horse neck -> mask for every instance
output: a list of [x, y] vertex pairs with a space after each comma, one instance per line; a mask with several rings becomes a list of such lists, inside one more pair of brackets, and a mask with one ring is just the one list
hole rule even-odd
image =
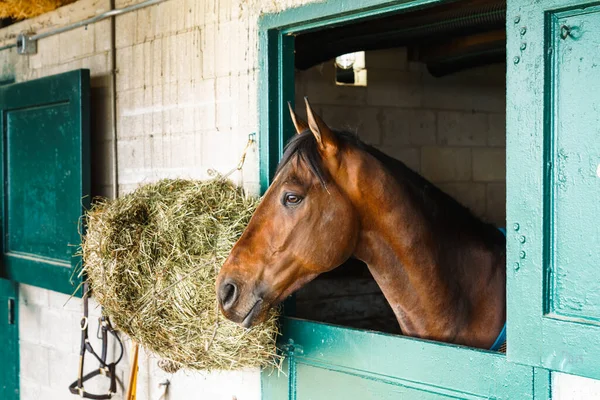
[[378, 162], [369, 161], [358, 164], [372, 166], [356, 173], [358, 185], [354, 185], [354, 203], [361, 220], [361, 230], [355, 256], [365, 262], [393, 310], [404, 334], [429, 339], [464, 344], [477, 347], [489, 348], [504, 323], [504, 292], [505, 272], [502, 261], [474, 235], [458, 231], [443, 233], [443, 227], [431, 226], [432, 222], [423, 208], [423, 199], [418, 197], [410, 184], [397, 179]]

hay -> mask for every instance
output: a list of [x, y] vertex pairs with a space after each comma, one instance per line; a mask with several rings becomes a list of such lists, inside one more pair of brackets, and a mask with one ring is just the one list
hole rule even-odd
[[179, 180], [165, 180], [141, 187], [132, 193], [112, 201], [102, 201], [95, 204], [87, 215], [87, 231], [82, 245], [84, 268], [93, 295], [117, 327], [143, 346], [163, 359], [158, 365], [170, 373], [182, 367], [197, 370], [227, 370], [279, 364], [281, 360], [275, 349], [277, 311], [272, 311], [268, 320], [259, 326], [247, 330], [227, 320], [219, 314], [214, 286], [217, 273], [234, 243], [238, 239], [258, 204], [258, 199], [245, 196], [242, 190], [222, 179], [217, 178], [206, 182]]
[[0, 3], [0, 18], [11, 18], [19, 20], [35, 17], [54, 10], [62, 6], [75, 2], [77, 0], [2, 0]]

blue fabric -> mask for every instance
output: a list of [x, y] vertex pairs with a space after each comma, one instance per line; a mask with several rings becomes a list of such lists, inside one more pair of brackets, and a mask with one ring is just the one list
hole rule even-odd
[[[499, 349], [506, 340], [506, 321], [499, 335], [494, 343], [490, 349], [490, 350], [495, 351], [499, 350]], [[497, 228], [503, 233], [506, 237], [506, 229], [504, 228]]]
[[499, 335], [494, 343], [490, 349], [490, 350], [495, 351], [499, 350], [499, 349], [506, 340], [506, 321]]

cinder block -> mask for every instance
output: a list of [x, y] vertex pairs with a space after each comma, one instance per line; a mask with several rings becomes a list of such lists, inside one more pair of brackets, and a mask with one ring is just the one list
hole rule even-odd
[[[340, 105], [367, 105], [367, 87], [335, 85], [335, 71], [333, 62], [327, 62], [311, 68], [310, 72], [305, 72], [302, 79], [306, 79], [305, 93], [301, 94], [301, 97], [307, 96], [312, 103], [317, 104]], [[302, 100], [299, 104], [303, 104]]]
[[[216, 77], [216, 70], [217, 46], [216, 42], [217, 32], [217, 24], [208, 24], [202, 30], [202, 51], [203, 57], [202, 61], [203, 79]], [[214, 0], [210, 0], [205, 3], [209, 3]]]
[[382, 151], [394, 158], [395, 158], [403, 162], [408, 167], [414, 171], [420, 174], [421, 154], [420, 149], [416, 148], [407, 147], [403, 148], [393, 148], [383, 148]]
[[436, 138], [436, 130], [437, 122], [436, 115], [433, 111], [423, 110], [411, 110], [409, 115], [411, 116], [410, 119], [409, 131], [410, 141], [412, 145], [431, 145], [435, 144]]
[[40, 344], [40, 336], [42, 331], [41, 318], [42, 311], [46, 308], [33, 304], [27, 304], [20, 301], [19, 310], [19, 339], [33, 344]]
[[349, 106], [336, 106], [322, 105], [321, 108], [322, 117], [327, 124], [334, 129], [338, 129], [354, 133], [363, 141], [371, 145], [377, 145], [381, 144], [382, 118], [378, 109], [371, 107]]
[[135, 26], [136, 31], [135, 34], [135, 43], [139, 44], [144, 42], [149, 41], [155, 37], [155, 23], [154, 19], [156, 15], [155, 8], [157, 7], [147, 7], [141, 9], [137, 11], [137, 23]]
[[435, 144], [436, 138], [436, 121], [434, 112], [425, 110], [416, 110], [392, 108], [381, 108], [381, 114], [383, 137], [383, 144], [395, 147], [413, 145], [431, 145]]
[[115, 22], [115, 43], [118, 50], [125, 47], [129, 47], [135, 44], [136, 40], [136, 29], [137, 23], [138, 13], [134, 12], [129, 12], [116, 17]]
[[217, 5], [218, 21], [222, 22], [231, 20], [232, 8], [239, 7], [236, 0], [234, 5], [234, 0], [218, 0]]
[[41, 320], [41, 324], [44, 334], [41, 335], [40, 342], [42, 346], [58, 349], [67, 352], [76, 352], [79, 350], [80, 334], [79, 325], [80, 327], [81, 311], [60, 310], [52, 308], [48, 308], [42, 311]]
[[152, 62], [152, 80], [151, 86], [157, 86], [162, 85], [163, 81], [163, 71], [164, 67], [163, 60], [163, 38], [157, 38], [151, 42]]
[[133, 79], [131, 76], [134, 72], [133, 67], [133, 47], [125, 47], [117, 50], [116, 55], [117, 77], [117, 88], [119, 92], [128, 90], [134, 87], [132, 83]]
[[110, 74], [109, 61], [108, 57], [109, 53], [107, 52], [101, 52], [82, 59], [82, 68], [89, 68], [91, 76], [96, 78], [100, 76]]
[[[64, 310], [78, 312], [82, 312], [82, 302], [79, 298], [52, 291], [48, 291], [49, 301], [49, 307], [59, 311]], [[107, 156], [111, 156], [108, 153]]]
[[155, 114], [154, 109], [155, 111], [154, 96], [153, 88], [151, 86], [147, 86], [143, 89], [144, 101], [143, 106], [145, 111], [143, 114], [143, 135], [146, 136], [152, 134], [154, 121], [153, 115]]
[[246, 21], [233, 21], [226, 24], [220, 24], [218, 43], [227, 43], [224, 47], [228, 53], [227, 57], [229, 64], [225, 67], [221, 67], [217, 59], [217, 73], [224, 74], [230, 73], [236, 75], [243, 73], [247, 73], [248, 69], [248, 54], [249, 40]]
[[233, 126], [232, 121], [232, 98], [234, 94], [232, 91], [232, 81], [237, 78], [223, 77], [216, 78], [215, 93], [217, 102], [216, 107], [216, 126], [218, 130], [222, 130], [229, 129]]
[[487, 115], [482, 113], [442, 111], [438, 113], [438, 131], [437, 136], [438, 140], [438, 144], [454, 146], [485, 146], [487, 139], [488, 122]]
[[48, 290], [25, 284], [19, 284], [19, 302], [28, 305], [36, 305], [44, 307], [48, 307]]
[[487, 198], [486, 219], [490, 222], [495, 224], [499, 227], [506, 227], [506, 183], [487, 183]]
[[[180, 134], [171, 136], [171, 168], [192, 168], [197, 165], [196, 161], [195, 146], [194, 147], [195, 139], [195, 134]], [[219, 150], [212, 149], [217, 152]]]
[[506, 147], [506, 117], [505, 113], [492, 113], [488, 115], [489, 128], [488, 129], [488, 138], [487, 143], [489, 146], [500, 147]]
[[422, 148], [421, 169], [423, 176], [435, 183], [462, 181], [468, 181], [472, 178], [471, 167], [471, 148], [447, 147], [438, 147], [428, 146]]
[[407, 51], [406, 47], [400, 47], [391, 49], [368, 51], [365, 54], [365, 60], [366, 68], [369, 74], [375, 69], [382, 70], [407, 70], [408, 66], [407, 57]]
[[137, 44], [132, 47], [132, 56], [133, 60], [132, 65], [132, 70], [129, 76], [131, 79], [131, 88], [143, 88], [145, 79], [145, 74], [146, 72], [144, 68], [145, 52], [146, 45], [142, 44]]
[[230, 132], [218, 131], [214, 131], [212, 132], [203, 132], [201, 136], [201, 150], [202, 166], [205, 168], [212, 168], [222, 172], [226, 172], [235, 166], [238, 160], [235, 159], [240, 156], [233, 153], [232, 149], [233, 147], [232, 136]]
[[[49, 387], [55, 390], [61, 389], [63, 396], [68, 393], [68, 387], [77, 377], [77, 371], [79, 360], [78, 353], [61, 351], [51, 347], [48, 352], [51, 363], [49, 370]], [[90, 354], [90, 358], [86, 358], [86, 372], [93, 368], [97, 368], [98, 363]], [[100, 391], [93, 391], [86, 382], [85, 388], [93, 393], [100, 393]], [[92, 344], [96, 351], [100, 352], [102, 347], [98, 348], [96, 343]], [[104, 381], [102, 386], [107, 387], [107, 383]], [[90, 339], [96, 335], [90, 335]], [[107, 390], [98, 388], [102, 391]]]
[[193, 38], [192, 32], [183, 32], [174, 36], [174, 41], [176, 48], [176, 67], [177, 65], [176, 80], [179, 82], [189, 82], [191, 79], [191, 50]]
[[112, 46], [111, 35], [112, 35], [111, 24], [112, 24], [111, 19], [106, 19], [95, 23], [94, 38], [94, 48], [95, 52], [101, 52], [110, 51]]
[[195, 0], [185, 0], [185, 8], [184, 12], [185, 16], [184, 27], [186, 29], [190, 29], [199, 26], [203, 24], [203, 14], [201, 11], [203, 8], [203, 3], [199, 3]]
[[421, 86], [421, 73], [406, 71], [373, 70], [375, 71], [367, 71], [367, 103], [372, 106], [414, 107], [419, 107], [422, 102], [423, 92]]
[[473, 149], [473, 180], [485, 182], [501, 182], [506, 180], [506, 152], [504, 148], [483, 148], [479, 149]]
[[[41, 396], [41, 388], [40, 384], [37, 380], [25, 377], [21, 372], [20, 380], [19, 395], [20, 400], [33, 400], [44, 399], [46, 398]], [[21, 370], [23, 366], [21, 363]]]
[[[149, 114], [152, 120], [152, 127], [150, 132], [155, 135], [162, 135], [163, 131], [163, 112], [154, 111]], [[152, 101], [152, 107], [156, 109], [162, 108], [163, 104], [163, 86], [152, 86], [152, 93], [153, 96]]]
[[142, 44], [143, 47], [144, 65], [143, 87], [149, 89], [150, 89], [153, 84], [154, 80], [154, 68], [160, 68], [160, 64], [156, 65], [153, 62], [154, 57], [153, 52], [153, 41], [147, 41]]
[[42, 68], [43, 64], [42, 59], [42, 55], [40, 51], [38, 50], [39, 51], [35, 54], [31, 55], [28, 56], [28, 68], [29, 70], [38, 69]]
[[183, 30], [185, 26], [185, 0], [172, 0], [164, 4], [170, 9], [169, 16], [170, 14], [170, 24], [168, 32], [179, 32]]
[[193, 81], [197, 81], [202, 79], [203, 75], [203, 63], [202, 40], [202, 33], [200, 29], [194, 29], [191, 34], [190, 51], [189, 57], [190, 59], [191, 71], [190, 76]]
[[452, 197], [460, 203], [471, 210], [477, 217], [483, 217], [486, 213], [486, 185], [480, 183], [467, 182], [463, 183], [446, 183], [438, 185], [440, 189]]
[[203, 2], [203, 6], [204, 23], [207, 25], [216, 23], [218, 20], [218, 6], [219, 0], [207, 0]]
[[118, 143], [118, 158], [119, 174], [125, 170], [129, 170], [142, 169], [144, 165], [144, 143], [143, 138], [132, 138], [134, 139], [127, 140], [121, 139]]
[[[65, 400], [65, 396], [69, 396], [74, 397], [68, 390], [68, 388], [62, 387], [61, 388], [57, 387], [50, 387], [42, 386], [40, 391], [40, 395], [39, 399], [50, 400]], [[120, 400], [123, 398], [120, 396], [114, 396], [110, 399], [116, 400]], [[102, 393], [107, 389], [103, 388], [98, 391], [91, 391], [94, 392]], [[73, 373], [71, 371], [71, 376]]]
[[166, 49], [163, 48], [163, 55], [165, 55], [169, 58], [163, 61], [165, 68], [163, 75], [163, 82], [174, 83], [172, 82], [177, 82], [178, 77], [177, 74], [178, 69], [177, 64], [178, 60], [177, 53], [180, 51], [177, 47], [177, 35], [171, 35], [166, 37], [164, 42], [168, 44], [168, 48]]
[[424, 82], [423, 93], [423, 107], [430, 109], [455, 110], [467, 110], [479, 112], [502, 112], [505, 108], [506, 104], [505, 99], [505, 88], [485, 85], [478, 86], [473, 83], [469, 84], [462, 82], [458, 83], [452, 82], [444, 82], [444, 78], [433, 78]]
[[83, 27], [70, 31], [58, 34], [59, 47], [54, 50], [59, 52], [59, 62], [64, 63], [80, 57], [86, 54], [94, 53], [94, 25], [89, 25], [87, 28]]
[[23, 341], [20, 341], [20, 373], [21, 379], [31, 380], [42, 386], [49, 386], [49, 366], [48, 349], [44, 346]]

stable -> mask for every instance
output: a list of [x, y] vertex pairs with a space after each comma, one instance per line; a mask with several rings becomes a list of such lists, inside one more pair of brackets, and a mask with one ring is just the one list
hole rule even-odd
[[[285, 145], [295, 132], [288, 110], [288, 101], [300, 112], [305, 95], [330, 126], [356, 133], [361, 140], [400, 160], [459, 201], [479, 217], [506, 230], [506, 352], [478, 349], [403, 336], [391, 310], [366, 267], [355, 259], [310, 283], [285, 302], [279, 347], [285, 358], [282, 372], [255, 369], [201, 374], [163, 372], [151, 354], [141, 353], [138, 398], [278, 399], [431, 399], [435, 398], [556, 399], [600, 398], [600, 294], [598, 265], [600, 171], [598, 50], [600, 5], [590, 0], [515, 0], [289, 1], [283, 2], [176, 0], [79, 0], [57, 10], [0, 28], [0, 122], [2, 126], [2, 240], [0, 336], [5, 339], [0, 354], [6, 365], [0, 372], [1, 399], [65, 399], [77, 371], [81, 308], [78, 271], [79, 219], [93, 196], [117, 197], [145, 183], [173, 177], [204, 179], [211, 168], [225, 173], [236, 166], [249, 138], [257, 137], [240, 174], [231, 177], [252, 193], [261, 194], [269, 187]], [[116, 374], [125, 383], [131, 345], [125, 340], [126, 356]], [[100, 309], [90, 306], [90, 332], [95, 332]], [[102, 384], [88, 387], [92, 393], [107, 390]]]

